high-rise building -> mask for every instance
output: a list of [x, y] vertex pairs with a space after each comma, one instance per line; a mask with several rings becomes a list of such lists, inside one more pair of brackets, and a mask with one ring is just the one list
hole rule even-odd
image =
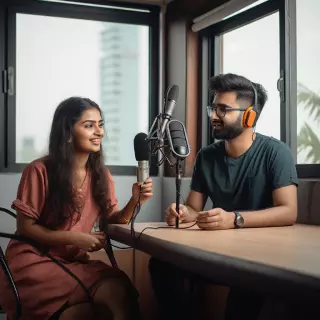
[[19, 159], [19, 162], [26, 163], [28, 163], [32, 161], [38, 157], [38, 153], [35, 147], [35, 142], [34, 137], [23, 137], [22, 142], [22, 148]]
[[[133, 151], [133, 138], [139, 132], [141, 119], [141, 115], [139, 109], [141, 102], [141, 87], [142, 83], [140, 77], [142, 60], [141, 43], [143, 37], [141, 26], [112, 23], [107, 23], [101, 33], [102, 56], [100, 62], [100, 83], [101, 105], [105, 118], [105, 122], [106, 136], [103, 143], [106, 163], [110, 165], [136, 165]], [[148, 94], [148, 90], [144, 91]], [[128, 148], [131, 144], [132, 148]]]

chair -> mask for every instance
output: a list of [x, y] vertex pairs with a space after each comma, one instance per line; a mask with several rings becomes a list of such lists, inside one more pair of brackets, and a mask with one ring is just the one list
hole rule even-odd
[[[4, 272], [8, 279], [12, 289], [13, 290], [16, 301], [16, 318], [17, 320], [21, 318], [21, 303], [19, 293], [17, 288], [14, 282], [14, 280], [5, 259], [5, 255], [1, 246], [0, 247], [0, 264]], [[15, 218], [16, 218], [16, 214], [9, 210], [4, 208], [0, 207], [0, 211], [4, 212]], [[7, 234], [2, 234], [4, 233], [0, 234], [1, 237], [6, 236], [4, 237], [8, 238]], [[0, 312], [4, 313], [3, 312], [3, 311], [0, 305]]]
[[[0, 245], [0, 263], [3, 270], [8, 279], [15, 296], [16, 304], [16, 320], [20, 320], [22, 312], [20, 296], [9, 268], [5, 259], [5, 255]], [[90, 294], [88, 290], [79, 278], [52, 256], [48, 252], [43, 254], [45, 255], [55, 263], [74, 279], [82, 288], [88, 299], [93, 304], [93, 299]], [[114, 267], [118, 268], [118, 266], [114, 256], [112, 248], [111, 241], [109, 237], [106, 232], [105, 246], [106, 252], [111, 262]], [[28, 243], [41, 252], [34, 243], [29, 239], [17, 235], [0, 232], [0, 237], [19, 240]], [[16, 219], [16, 214], [6, 208], [0, 207], [0, 211], [4, 212]], [[0, 315], [2, 309], [0, 305]]]
[[[90, 293], [86, 287], [78, 277], [74, 274], [65, 266], [50, 254], [47, 252], [42, 252], [33, 241], [24, 237], [13, 234], [11, 234], [0, 232], [0, 237], [18, 240], [29, 244], [32, 246], [44, 255], [48, 257], [52, 262], [56, 264], [77, 282], [83, 290], [88, 299], [89, 303], [93, 303], [93, 298]], [[8, 279], [14, 293], [16, 301], [16, 320], [20, 320], [22, 311], [20, 296], [11, 273], [7, 264], [3, 250], [0, 245], [0, 263], [2, 268]], [[0, 211], [4, 212], [8, 214], [16, 219], [16, 214], [9, 210], [5, 208], [0, 207]], [[1, 305], [0, 308], [1, 311]]]

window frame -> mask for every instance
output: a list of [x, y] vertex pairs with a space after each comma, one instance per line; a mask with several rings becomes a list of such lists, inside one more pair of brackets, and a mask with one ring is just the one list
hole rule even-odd
[[[81, 1], [84, 5], [31, 0], [27, 1], [14, 0], [6, 5], [0, 5], [0, 14], [6, 18], [4, 24], [0, 26], [0, 64], [1, 70], [7, 70], [10, 65], [16, 70], [16, 13], [22, 13], [58, 17], [70, 18], [95, 21], [112, 22], [149, 26], [149, 119], [149, 127], [158, 113], [159, 105], [159, 80], [160, 12], [160, 7], [151, 5], [145, 5], [130, 3], [118, 3], [110, 2], [106, 3], [100, 2], [102, 4], [108, 6], [115, 6], [119, 9], [107, 8], [100, 8], [89, 6], [92, 4], [99, 4], [99, 0], [92, 3]], [[28, 163], [16, 163], [16, 97], [15, 93], [10, 96], [1, 89], [0, 104], [0, 124], [4, 131], [0, 136], [0, 172], [21, 173]], [[136, 175], [136, 166], [112, 166], [107, 165], [112, 174], [119, 175]], [[150, 175], [154, 176], [158, 175], [157, 159], [150, 156]], [[132, 11], [121, 9], [121, 7], [142, 10], [146, 12]], [[14, 75], [14, 89], [16, 86], [16, 75]], [[5, 79], [2, 76], [2, 87], [5, 83]]]
[[[297, 161], [297, 138], [298, 134], [297, 129], [297, 56], [296, 21], [296, 0], [270, 0], [240, 13], [206, 28], [200, 31], [203, 47], [202, 57], [203, 63], [202, 69], [207, 71], [209, 78], [219, 73], [220, 69], [220, 35], [251, 23], [277, 11], [279, 12], [280, 66], [279, 74], [281, 79], [280, 86], [282, 87], [280, 99], [281, 103], [280, 118], [280, 126], [281, 140], [287, 143], [291, 149], [295, 164]], [[296, 164], [297, 174], [300, 179], [320, 178], [320, 164]], [[209, 121], [208, 119], [206, 126], [208, 129], [203, 136], [204, 144], [209, 144], [214, 142]], [[200, 104], [205, 113], [205, 108], [210, 102], [208, 93], [202, 95], [202, 103]], [[208, 86], [207, 81], [202, 78], [202, 90], [208, 92]]]

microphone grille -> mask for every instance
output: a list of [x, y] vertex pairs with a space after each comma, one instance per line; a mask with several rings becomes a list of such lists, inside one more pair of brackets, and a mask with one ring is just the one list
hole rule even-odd
[[146, 140], [147, 136], [147, 134], [141, 132], [136, 135], [134, 139], [134, 149], [136, 161], [140, 161], [149, 160], [149, 150], [148, 141]]
[[179, 92], [179, 87], [176, 85], [172, 85], [174, 86], [171, 86], [168, 90], [167, 96], [168, 100], [172, 100], [176, 101], [178, 100]]
[[188, 156], [190, 151], [186, 135], [185, 134], [185, 130], [183, 124], [179, 121], [175, 120], [171, 120], [173, 121], [170, 121], [168, 127], [169, 127], [170, 135], [172, 143], [173, 151], [180, 157], [184, 157]]

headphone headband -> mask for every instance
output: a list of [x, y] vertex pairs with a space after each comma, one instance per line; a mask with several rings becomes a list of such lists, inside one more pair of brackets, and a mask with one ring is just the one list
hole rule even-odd
[[254, 96], [253, 99], [253, 106], [248, 107], [244, 113], [243, 118], [243, 126], [247, 128], [250, 127], [255, 127], [256, 122], [257, 118], [257, 110], [258, 98], [257, 91], [254, 84], [250, 81], [251, 86], [253, 91]]
[[258, 97], [257, 91], [254, 84], [254, 83], [250, 81], [250, 83], [252, 87], [254, 96], [253, 99], [253, 107], [255, 108], [253, 108], [257, 113]]

